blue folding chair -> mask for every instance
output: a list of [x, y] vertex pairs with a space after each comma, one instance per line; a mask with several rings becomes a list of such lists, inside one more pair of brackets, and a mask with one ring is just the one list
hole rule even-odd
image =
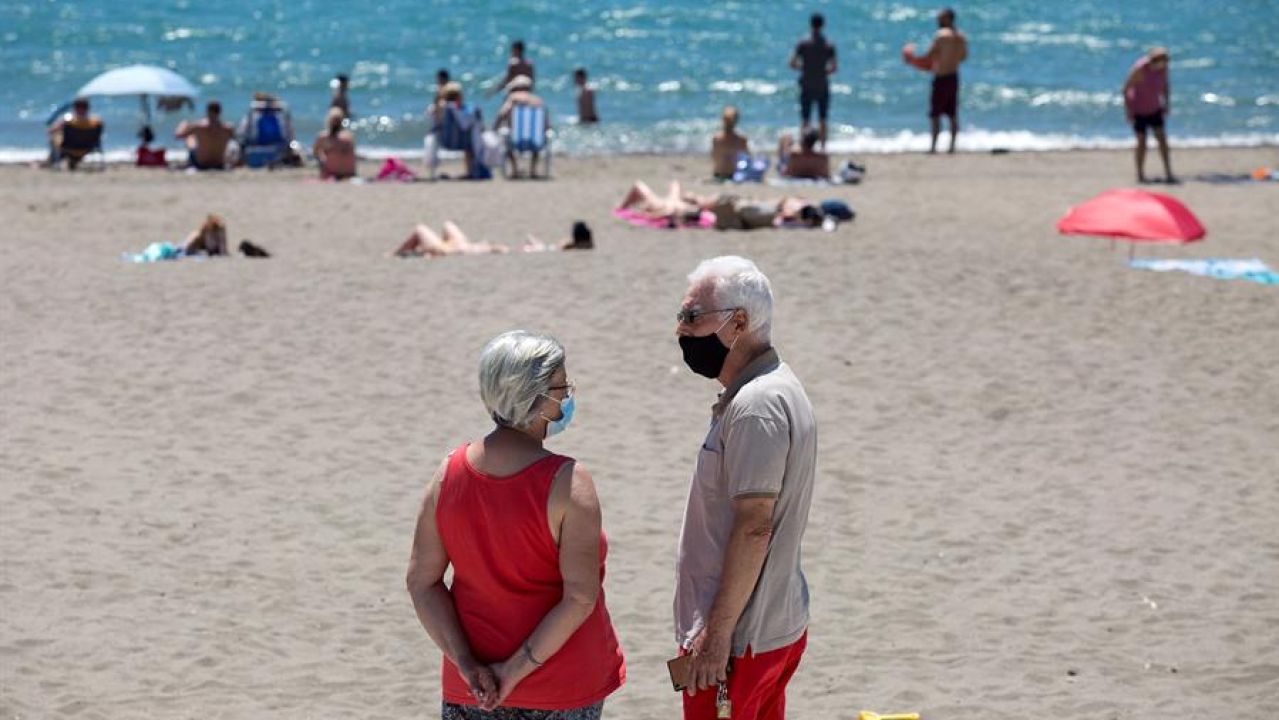
[[[535, 159], [540, 155], [545, 155], [545, 166], [544, 175], [549, 178], [551, 166], [551, 143], [552, 133], [547, 126], [547, 112], [546, 107], [518, 105], [511, 112], [509, 133], [507, 137], [507, 152], [512, 156], [517, 153], [530, 153]], [[503, 168], [504, 174], [509, 178], [508, 163], [504, 163]]]
[[425, 159], [429, 178], [435, 180], [441, 159], [440, 152], [446, 151], [470, 153], [472, 160], [472, 167], [468, 169], [468, 177], [478, 179], [487, 178], [491, 175], [482, 161], [479, 144], [483, 124], [479, 111], [465, 106], [448, 105], [444, 109], [440, 121], [427, 135], [424, 141]]
[[252, 168], [273, 167], [281, 162], [290, 142], [285, 129], [286, 119], [281, 108], [273, 106], [260, 106], [252, 108], [244, 126], [246, 130], [243, 140], [243, 154], [244, 164]]

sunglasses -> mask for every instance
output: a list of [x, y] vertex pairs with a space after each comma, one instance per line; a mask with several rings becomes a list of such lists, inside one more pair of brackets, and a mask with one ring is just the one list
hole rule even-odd
[[714, 310], [693, 310], [689, 309], [681, 310], [676, 313], [677, 322], [681, 324], [693, 324], [700, 318], [704, 316], [727, 312], [734, 312], [742, 308], [733, 307]]

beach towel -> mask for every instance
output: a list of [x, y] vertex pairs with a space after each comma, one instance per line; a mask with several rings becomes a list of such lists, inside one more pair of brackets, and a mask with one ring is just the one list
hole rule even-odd
[[390, 181], [413, 182], [416, 178], [416, 174], [405, 164], [399, 158], [391, 157], [385, 160], [376, 176], [376, 180], [381, 181]]
[[149, 245], [140, 253], [123, 253], [121, 257], [125, 262], [140, 263], [150, 263], [180, 259], [186, 256], [183, 248], [168, 242], [154, 242]]
[[1195, 259], [1166, 259], [1140, 258], [1129, 261], [1131, 267], [1162, 272], [1177, 271], [1218, 279], [1238, 279], [1250, 281], [1265, 285], [1279, 285], [1279, 274], [1258, 259], [1239, 259], [1217, 258]]
[[673, 229], [677, 227], [692, 228], [709, 228], [715, 225], [715, 214], [708, 211], [702, 211], [696, 223], [682, 223], [678, 225], [672, 225], [668, 218], [655, 218], [641, 212], [627, 208], [616, 208], [613, 212], [614, 216], [636, 226], [658, 229]]

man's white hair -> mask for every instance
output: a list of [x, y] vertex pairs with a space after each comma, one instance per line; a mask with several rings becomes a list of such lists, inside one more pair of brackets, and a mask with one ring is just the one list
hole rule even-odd
[[710, 282], [716, 307], [707, 309], [741, 308], [748, 315], [748, 331], [761, 341], [770, 341], [773, 298], [770, 281], [751, 260], [738, 256], [720, 256], [702, 261], [687, 277], [691, 287], [697, 287]]
[[500, 425], [522, 429], [527, 428], [540, 397], [548, 392], [552, 376], [564, 363], [564, 350], [561, 344], [551, 336], [520, 330], [505, 332], [492, 339], [481, 352], [479, 367], [479, 382], [481, 398], [494, 421]]

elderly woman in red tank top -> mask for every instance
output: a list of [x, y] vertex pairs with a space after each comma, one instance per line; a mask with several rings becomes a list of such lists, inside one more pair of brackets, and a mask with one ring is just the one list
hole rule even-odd
[[[602, 587], [607, 546], [592, 477], [580, 463], [544, 449], [544, 440], [566, 429], [573, 416], [576, 398], [566, 372], [563, 347], [551, 337], [515, 330], [492, 339], [480, 354], [480, 396], [496, 427], [485, 437], [457, 448], [440, 465], [427, 490], [417, 523], [407, 581], [419, 621], [443, 653], [443, 720], [594, 720], [600, 717], [604, 699], [624, 683], [624, 658], [607, 610]], [[452, 564], [452, 585], [444, 583], [445, 571]]]

